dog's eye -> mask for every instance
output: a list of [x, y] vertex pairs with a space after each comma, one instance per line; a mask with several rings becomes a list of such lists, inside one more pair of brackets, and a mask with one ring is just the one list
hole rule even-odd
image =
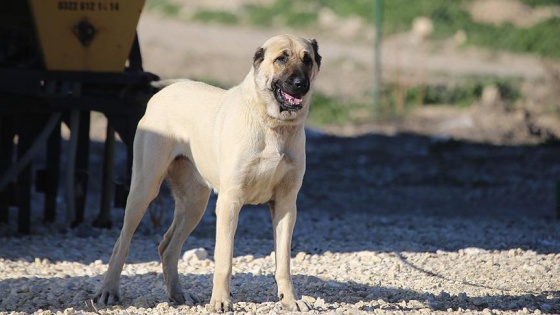
[[312, 64], [312, 60], [310, 56], [307, 54], [305, 54], [303, 58], [303, 63], [308, 66]]
[[282, 55], [278, 57], [275, 60], [275, 62], [280, 64], [284, 64], [288, 61], [288, 57], [286, 55]]

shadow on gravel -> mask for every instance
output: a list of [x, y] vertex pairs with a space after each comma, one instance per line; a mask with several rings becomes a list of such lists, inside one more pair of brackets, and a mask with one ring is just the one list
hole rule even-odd
[[[560, 313], [560, 304], [550, 304], [560, 298], [560, 292], [548, 292], [536, 295], [502, 295], [479, 297], [470, 297], [466, 295], [453, 296], [443, 292], [438, 295], [434, 294], [380, 286], [371, 286], [353, 282], [324, 281], [317, 278], [303, 275], [293, 275], [293, 281], [300, 295], [315, 298], [314, 308], [318, 310], [334, 310], [344, 303], [352, 305], [356, 308], [366, 311], [372, 311], [376, 309], [409, 311], [422, 309], [437, 310], [459, 309], [480, 311], [484, 309], [508, 311], [518, 311], [526, 308], [530, 311], [539, 310], [543, 313]], [[101, 282], [101, 276], [90, 277], [48, 278], [10, 279], [0, 281], [0, 292], [4, 292], [0, 297], [0, 312], [21, 312], [32, 313], [40, 310], [63, 311], [68, 308], [85, 311], [97, 312], [96, 308], [91, 305], [91, 299]], [[154, 308], [160, 303], [167, 301], [163, 281], [161, 274], [149, 273], [132, 276], [123, 276], [121, 284], [122, 303], [119, 307], [125, 310], [131, 306], [139, 308]], [[263, 276], [243, 273], [234, 275], [232, 281], [233, 302], [261, 303], [277, 301], [275, 283], [272, 275]], [[183, 283], [199, 298], [202, 306], [210, 301], [212, 276], [207, 274], [201, 275], [189, 275], [182, 276]], [[245, 311], [240, 305], [234, 304], [235, 311]], [[172, 309], [178, 307], [171, 304]]]
[[[555, 217], [555, 184], [560, 181], [560, 141], [553, 139], [542, 145], [493, 145], [403, 133], [391, 136], [372, 134], [355, 137], [336, 137], [309, 131], [307, 138], [307, 168], [303, 185], [298, 198], [301, 210], [316, 209], [335, 212], [364, 211], [375, 215], [400, 213], [445, 216], [474, 216], [525, 217], [550, 219]], [[99, 198], [103, 158], [103, 143], [94, 141], [90, 146], [88, 205], [85, 224], [89, 225], [96, 216], [100, 202]], [[120, 141], [116, 148], [116, 177], [120, 182], [126, 175], [126, 148]], [[42, 203], [34, 206], [33, 224], [42, 224]], [[47, 167], [44, 156], [39, 156], [34, 163], [37, 169]], [[64, 219], [64, 204], [61, 196], [57, 217]], [[16, 211], [10, 211], [10, 225], [15, 223]], [[42, 194], [35, 192], [32, 198], [42, 200]], [[66, 151], [63, 143], [62, 160], [64, 164]], [[113, 209], [113, 213], [120, 213], [122, 209]], [[61, 169], [61, 180], [65, 172]], [[2, 223], [0, 230], [7, 227]], [[63, 196], [62, 186], [59, 193]]]
[[[555, 185], [560, 179], [560, 146], [557, 142], [543, 145], [503, 146], [481, 144], [409, 134], [390, 136], [374, 134], [351, 138], [334, 137], [309, 133], [307, 144], [307, 170], [298, 199], [299, 215], [294, 237], [294, 251], [312, 253], [372, 250], [381, 252], [455, 250], [470, 247], [477, 247], [489, 250], [530, 249], [540, 253], [560, 253], [559, 229], [555, 221]], [[103, 144], [96, 142], [91, 145], [89, 205], [84, 223], [73, 234], [88, 240], [97, 238], [100, 232], [90, 227], [98, 212]], [[236, 237], [272, 240], [272, 234], [268, 209], [243, 209]], [[141, 235], [162, 235], [171, 222], [173, 204], [168, 195], [163, 194], [165, 209], [161, 227], [153, 229], [147, 213], [137, 233]], [[203, 220], [194, 233], [195, 237], [214, 239], [213, 198]], [[3, 252], [0, 247], [0, 257], [11, 259], [49, 256], [39, 248], [36, 253], [23, 251]], [[117, 149], [118, 178], [126, 174], [124, 148], [121, 144]], [[99, 259], [100, 254], [78, 254], [65, 259], [89, 262]], [[272, 247], [260, 253], [236, 245], [236, 254], [268, 255]], [[42, 225], [42, 210], [40, 206], [33, 209], [33, 226]], [[0, 231], [15, 228], [16, 212], [11, 208], [9, 225], [0, 224]], [[115, 229], [120, 229], [122, 209], [113, 209]], [[52, 236], [58, 233], [56, 228], [47, 229]], [[157, 258], [154, 244], [154, 254], [145, 259]], [[102, 258], [109, 254], [113, 241]], [[53, 257], [50, 261], [58, 261], [61, 257]], [[59, 210], [59, 218], [63, 216], [63, 211]], [[141, 256], [133, 259], [141, 261]]]
[[437, 138], [411, 134], [400, 134], [393, 136], [371, 134], [357, 137], [338, 137], [322, 135], [308, 137], [307, 148], [307, 169], [299, 199], [302, 209], [317, 208], [337, 213], [353, 211], [363, 211], [373, 215], [388, 214], [415, 214], [441, 216], [475, 217], [498, 217], [546, 219], [555, 219], [555, 184], [560, 182], [560, 142], [554, 139], [540, 145], [498, 145], [482, 144], [445, 138]]
[[[492, 254], [493, 250], [512, 257], [527, 251], [541, 255], [560, 254], [560, 231], [558, 222], [540, 219], [515, 218], [427, 216], [419, 214], [390, 214], [375, 215], [357, 211], [341, 212], [331, 212], [314, 209], [300, 210], [292, 240], [292, 258], [300, 252], [308, 254], [345, 253], [368, 251], [379, 253], [435, 253], [439, 251], [479, 255]], [[50, 235], [46, 237], [6, 238], [0, 240], [5, 243], [0, 247], [0, 258], [14, 261], [21, 260], [32, 264], [36, 258], [47, 259], [52, 263], [65, 261], [78, 262], [87, 265], [99, 260], [106, 264], [109, 260], [117, 235], [109, 236], [91, 235], [100, 231], [93, 230], [84, 237]], [[272, 226], [268, 209], [259, 206], [242, 210], [235, 239], [234, 257], [251, 255], [257, 258], [269, 256], [274, 249]], [[164, 225], [159, 230], [141, 229], [136, 232], [131, 244], [127, 264], [153, 261], [160, 262], [157, 247], [168, 225]], [[183, 251], [198, 248], [204, 248], [212, 260], [215, 246], [215, 216], [209, 209], [193, 233], [184, 244]]]

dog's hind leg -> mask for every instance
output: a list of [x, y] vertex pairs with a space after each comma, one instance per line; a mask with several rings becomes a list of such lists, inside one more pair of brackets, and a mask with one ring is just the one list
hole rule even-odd
[[170, 300], [176, 303], [192, 305], [199, 300], [189, 293], [184, 295], [178, 275], [177, 265], [182, 246], [186, 239], [197, 225], [206, 209], [210, 193], [210, 188], [204, 184], [202, 179], [190, 161], [185, 158], [178, 158], [173, 161], [168, 171], [168, 180], [175, 199], [175, 209], [173, 222], [168, 230], [159, 246], [159, 252], [162, 262], [164, 279], [166, 283], [167, 293]]
[[101, 305], [108, 305], [120, 302], [119, 287], [120, 277], [126, 257], [127, 257], [131, 240], [134, 233], [146, 211], [151, 201], [157, 197], [162, 182], [166, 172], [172, 160], [171, 155], [172, 149], [168, 141], [162, 141], [161, 136], [152, 132], [138, 130], [134, 144], [134, 155], [131, 187], [126, 206], [123, 226], [119, 237], [116, 242], [109, 262], [109, 266], [104, 278], [102, 286], [95, 296], [93, 300]]

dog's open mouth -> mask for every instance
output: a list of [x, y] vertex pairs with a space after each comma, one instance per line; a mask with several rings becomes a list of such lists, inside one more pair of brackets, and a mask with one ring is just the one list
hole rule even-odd
[[280, 105], [280, 111], [297, 111], [303, 108], [302, 100], [302, 95], [291, 95], [284, 91], [278, 86], [275, 86], [274, 92], [276, 99]]

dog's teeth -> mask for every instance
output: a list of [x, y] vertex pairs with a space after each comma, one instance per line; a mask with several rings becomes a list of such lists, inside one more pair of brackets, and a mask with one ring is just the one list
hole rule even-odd
[[300, 98], [295, 97], [286, 93], [282, 91], [282, 95], [287, 102], [291, 105], [299, 105], [302, 103], [302, 99]]

